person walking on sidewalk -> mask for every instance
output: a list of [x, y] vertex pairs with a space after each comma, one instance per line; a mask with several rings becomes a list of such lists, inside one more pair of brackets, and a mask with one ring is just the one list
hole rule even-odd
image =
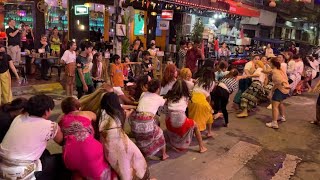
[[6, 33], [8, 40], [8, 53], [11, 57], [14, 63], [14, 64], [19, 65], [19, 64], [21, 60], [21, 50], [20, 46], [21, 42], [21, 29], [19, 28], [20, 29], [15, 28], [16, 23], [15, 20], [11, 19], [9, 19], [8, 22], [9, 27], [6, 29]]
[[0, 45], [0, 105], [8, 103], [12, 101], [12, 97], [11, 80], [11, 76], [9, 71], [9, 67], [15, 75], [19, 83], [20, 81], [20, 79], [16, 69], [10, 56], [7, 54], [3, 45]]

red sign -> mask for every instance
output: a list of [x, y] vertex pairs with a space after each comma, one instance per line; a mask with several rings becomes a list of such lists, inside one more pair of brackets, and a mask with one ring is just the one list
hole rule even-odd
[[237, 2], [229, 0], [225, 1], [228, 2], [230, 5], [229, 13], [234, 14], [236, 14], [242, 16], [255, 17], [259, 17], [260, 15], [260, 11], [257, 9], [253, 7]]
[[164, 20], [172, 20], [173, 18], [173, 10], [162, 10], [161, 19]]

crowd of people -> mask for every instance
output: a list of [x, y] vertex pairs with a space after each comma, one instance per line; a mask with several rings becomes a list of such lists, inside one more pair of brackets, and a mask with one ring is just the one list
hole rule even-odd
[[[266, 126], [272, 128], [279, 129], [278, 121], [286, 122], [284, 100], [294, 95], [298, 95], [306, 91], [311, 91], [312, 80], [319, 76], [319, 65], [317, 55], [311, 56], [302, 56], [298, 53], [284, 52], [275, 57], [268, 49], [268, 56], [260, 55], [254, 55], [249, 62], [245, 65], [243, 74], [234, 68], [230, 68], [228, 62], [218, 58], [218, 64], [209, 60], [199, 67], [196, 60], [205, 59], [198, 41], [188, 47], [182, 42], [183, 47], [175, 64], [171, 62], [165, 66], [161, 80], [153, 74], [157, 66], [152, 59], [156, 54], [155, 42], [151, 42], [150, 50], [146, 51], [141, 49], [141, 39], [134, 42], [132, 54], [121, 59], [119, 55], [115, 54], [110, 58], [110, 66], [106, 63], [101, 54], [93, 49], [92, 43], [85, 41], [80, 44], [77, 54], [77, 43], [70, 41], [67, 45], [67, 49], [63, 54], [61, 60], [65, 67], [65, 88], [67, 96], [61, 103], [62, 114], [55, 122], [48, 120], [55, 106], [53, 99], [46, 95], [36, 95], [28, 99], [18, 98], [13, 101], [9, 91], [6, 98], [1, 98], [0, 115], [5, 118], [1, 120], [0, 133], [0, 179], [58, 179], [63, 176], [69, 176], [74, 179], [151, 179], [146, 158], [168, 159], [167, 147], [179, 152], [188, 150], [194, 136], [197, 140], [199, 147], [198, 153], [205, 153], [207, 149], [203, 142], [203, 138], [211, 138], [214, 134], [212, 127], [215, 120], [224, 118], [224, 128], [229, 126], [229, 115], [227, 107], [232, 93], [236, 93], [233, 100], [234, 108], [239, 109], [238, 118], [246, 118], [259, 105], [263, 103], [271, 103], [272, 113], [272, 119]], [[0, 77], [5, 76], [9, 68], [15, 71], [12, 61], [1, 47], [0, 64]], [[49, 139], [64, 147], [62, 154], [51, 155], [46, 149]], [[222, 49], [217, 52], [223, 56], [227, 56], [229, 52], [223, 43]], [[127, 135], [128, 130], [124, 128], [125, 122], [129, 122], [132, 139]], [[161, 117], [165, 117], [166, 134], [161, 127]], [[58, 41], [55, 32], [50, 41]], [[55, 53], [60, 53], [53, 43], [50, 49], [55, 49]], [[136, 67], [141, 68], [141, 74], [135, 74]], [[75, 86], [77, 93], [77, 97], [73, 96]], [[319, 119], [313, 123], [319, 125]], [[6, 93], [1, 89], [2, 95]], [[45, 47], [49, 44], [43, 43]]]

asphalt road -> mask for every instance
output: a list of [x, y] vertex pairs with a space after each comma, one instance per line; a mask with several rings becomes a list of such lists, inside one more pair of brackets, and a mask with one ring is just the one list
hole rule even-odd
[[[292, 97], [286, 100], [286, 114], [287, 122], [281, 123], [279, 130], [270, 129], [265, 127], [265, 123], [271, 120], [271, 110], [266, 109], [267, 104], [261, 104], [250, 117], [243, 119], [236, 118], [236, 114], [230, 107], [230, 123], [228, 129], [222, 126], [224, 120], [217, 120], [214, 124], [214, 132], [217, 134], [212, 138], [204, 140], [208, 151], [202, 154], [197, 152], [198, 147], [194, 138], [191, 146], [188, 151], [182, 153], [178, 153], [168, 147], [169, 160], [164, 161], [148, 160], [152, 177], [162, 180], [186, 180], [190, 179], [209, 180], [222, 180], [229, 179], [236, 180], [240, 179], [249, 180], [260, 180], [275, 179], [284, 180], [290, 178], [294, 180], [320, 180], [320, 127], [310, 124], [309, 121], [315, 119], [315, 105], [317, 94], [303, 94], [305, 95]], [[61, 114], [60, 105], [62, 96], [58, 94], [51, 94], [54, 98], [56, 103], [56, 107], [50, 119], [55, 120]], [[48, 148], [53, 153], [61, 152], [61, 148], [50, 141]], [[23, 95], [28, 98], [31, 95]], [[164, 121], [160, 125], [165, 126]]]

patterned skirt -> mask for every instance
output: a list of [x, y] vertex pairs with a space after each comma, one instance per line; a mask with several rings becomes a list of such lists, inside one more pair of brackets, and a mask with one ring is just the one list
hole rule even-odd
[[249, 110], [257, 106], [257, 104], [259, 100], [262, 100], [267, 98], [267, 95], [260, 81], [253, 81], [249, 88], [241, 95], [241, 103], [240, 105], [241, 109], [247, 109]]
[[138, 147], [145, 156], [152, 156], [154, 155], [161, 149], [166, 145], [165, 140], [162, 129], [158, 126], [154, 118], [154, 114], [150, 113], [142, 112], [136, 112], [138, 113], [133, 113], [130, 120], [130, 124], [132, 132], [135, 138], [137, 147]]
[[195, 124], [193, 120], [186, 117], [185, 112], [169, 112], [166, 118], [166, 125], [168, 132], [168, 136], [170, 144], [174, 147], [181, 150], [186, 149], [188, 148], [192, 140]]

